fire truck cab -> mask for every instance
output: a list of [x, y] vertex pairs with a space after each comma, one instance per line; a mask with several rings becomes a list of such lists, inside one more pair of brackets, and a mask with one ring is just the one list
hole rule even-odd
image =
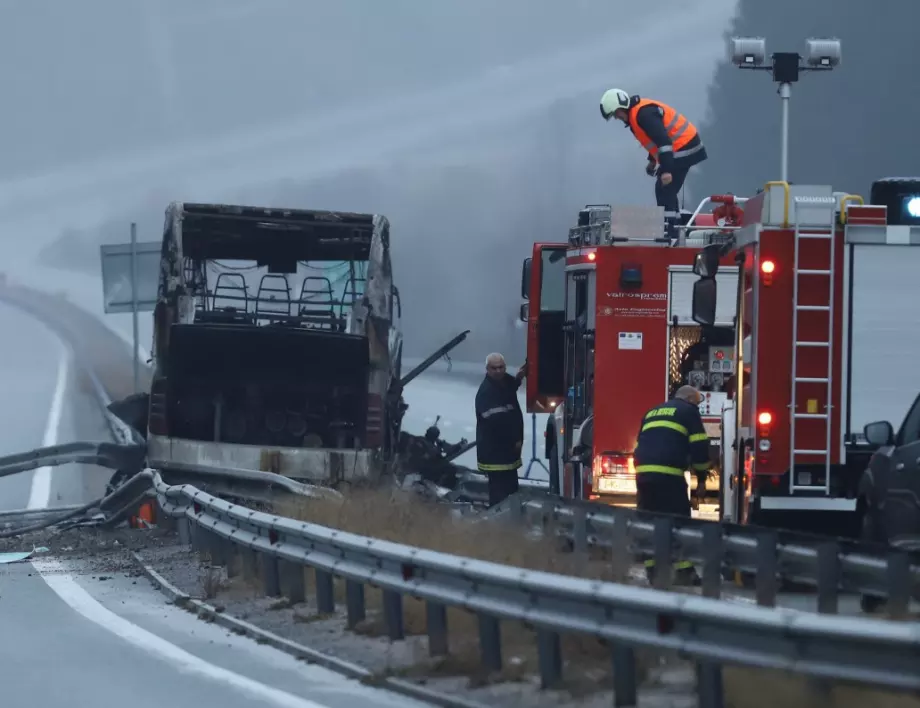
[[[721, 468], [725, 471], [721, 516], [730, 521], [844, 534], [857, 534], [864, 504], [859, 499], [859, 481], [873, 448], [861, 432], [864, 424], [900, 417], [920, 390], [920, 369], [915, 361], [920, 347], [920, 225], [920, 180], [881, 180], [872, 185], [872, 205], [864, 205], [861, 197], [833, 191], [832, 187], [772, 182], [745, 204], [742, 226], [727, 244], [704, 246], [693, 267], [698, 279], [692, 289], [692, 319], [704, 327], [722, 323], [725, 299], [734, 298], [737, 321], [731, 353], [735, 384], [722, 414]], [[722, 277], [727, 256], [731, 260], [738, 284], [725, 284]]]
[[[722, 409], [734, 387], [734, 295], [721, 295], [713, 322], [703, 327], [692, 319], [693, 263], [700, 246], [724, 242], [741, 220], [743, 200], [726, 195], [706, 198], [694, 212], [687, 212], [677, 241], [665, 238], [662, 209], [588, 205], [581, 212], [565, 243], [537, 243], [523, 267], [521, 319], [528, 323], [527, 411], [551, 414], [546, 433], [552, 488], [566, 497], [598, 500], [621, 505], [635, 505], [636, 483], [633, 456], [642, 415], [688, 382], [703, 391], [702, 413], [712, 442], [714, 464], [720, 459]], [[728, 257], [717, 276], [723, 292], [734, 293], [738, 269]], [[717, 499], [720, 487], [718, 476], [712, 476], [705, 486]]]

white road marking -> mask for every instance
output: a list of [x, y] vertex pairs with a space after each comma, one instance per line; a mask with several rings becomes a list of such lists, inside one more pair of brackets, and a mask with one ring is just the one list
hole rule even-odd
[[318, 703], [266, 685], [210, 663], [113, 613], [98, 602], [68, 574], [54, 574], [54, 565], [33, 560], [33, 565], [46, 583], [67, 605], [84, 617], [122, 639], [142, 650], [172, 664], [181, 672], [193, 674], [230, 687], [246, 694], [255, 700], [272, 704], [281, 708], [328, 708], [327, 704]]
[[[67, 348], [62, 346], [57, 373], [57, 378], [44, 433], [42, 441], [42, 447], [48, 447], [56, 444], [58, 439], [66, 392], [68, 385], [71, 353]], [[40, 467], [33, 472], [27, 509], [38, 509], [47, 508], [50, 502], [52, 467]]]

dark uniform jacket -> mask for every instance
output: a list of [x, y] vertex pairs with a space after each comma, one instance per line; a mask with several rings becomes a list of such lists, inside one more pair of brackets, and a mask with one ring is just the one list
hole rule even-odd
[[698, 406], [679, 399], [673, 399], [648, 411], [643, 419], [634, 456], [636, 473], [656, 473], [683, 476], [688, 466], [699, 472], [710, 468], [709, 439], [706, 433]]
[[516, 395], [521, 382], [509, 374], [505, 374], [504, 378], [496, 381], [486, 376], [479, 388], [475, 401], [477, 425], [476, 430], [478, 469], [483, 472], [514, 470], [522, 466], [520, 450], [515, 444], [523, 441], [524, 425], [523, 414]]

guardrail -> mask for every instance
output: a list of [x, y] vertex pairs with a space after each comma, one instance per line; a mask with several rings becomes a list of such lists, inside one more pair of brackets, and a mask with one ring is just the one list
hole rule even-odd
[[[488, 513], [497, 518], [505, 516], [539, 529], [550, 530], [568, 539], [577, 551], [593, 547], [606, 548], [614, 557], [614, 562], [626, 562], [626, 557], [641, 554], [654, 559], [657, 568], [668, 567], [675, 559], [690, 561], [702, 568], [703, 593], [718, 598], [723, 578], [738, 573], [751, 575], [758, 605], [775, 606], [777, 592], [784, 582], [817, 588], [817, 605], [819, 613], [836, 613], [839, 593], [855, 593], [874, 598], [887, 598], [887, 611], [894, 619], [907, 616], [912, 593], [920, 593], [920, 553], [903, 548], [765, 528], [675, 517], [575, 500], [522, 490]], [[655, 580], [663, 588], [669, 579], [667, 573], [656, 573]]]
[[583, 634], [606, 640], [611, 646], [617, 706], [633, 706], [636, 700], [635, 646], [677, 651], [696, 660], [700, 665], [699, 698], [703, 708], [722, 706], [721, 664], [734, 664], [791, 671], [812, 676], [911, 691], [920, 690], [920, 632], [914, 624], [873, 619], [832, 617], [811, 613], [737, 605], [708, 598], [527, 570], [445, 554], [365, 537], [248, 509], [209, 495], [189, 485], [171, 486], [151, 472], [160, 509], [178, 520], [180, 540], [210, 554], [213, 563], [233, 568], [238, 554], [249, 569], [260, 568], [264, 590], [268, 596], [287, 595], [294, 603], [305, 600], [304, 566], [314, 569], [317, 607], [321, 613], [334, 612], [333, 578], [345, 579], [347, 624], [351, 629], [365, 617], [364, 588], [368, 585], [383, 589], [385, 626], [392, 641], [405, 638], [402, 610], [405, 595], [426, 601], [429, 652], [436, 656], [448, 653], [447, 607], [459, 607], [478, 615], [481, 657], [485, 670], [501, 670], [500, 621], [521, 621], [536, 629], [542, 686], [555, 686], [562, 678], [561, 634]]

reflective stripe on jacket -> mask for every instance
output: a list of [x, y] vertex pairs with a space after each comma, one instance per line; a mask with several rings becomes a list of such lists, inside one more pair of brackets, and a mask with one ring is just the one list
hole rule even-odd
[[689, 465], [697, 471], [707, 471], [710, 467], [709, 449], [710, 445], [698, 406], [679, 399], [673, 399], [648, 411], [643, 418], [634, 457], [636, 473], [657, 473], [682, 476]]
[[[658, 159], [659, 152], [671, 152], [676, 159], [691, 154], [680, 152], [685, 146], [699, 134], [696, 127], [684, 116], [669, 106], [661, 102], [642, 98], [630, 107], [628, 114], [628, 124], [632, 132], [640, 143], [648, 152], [651, 157]], [[671, 145], [659, 147], [639, 125], [638, 116], [639, 111], [646, 106], [656, 106], [662, 111], [662, 119]]]

